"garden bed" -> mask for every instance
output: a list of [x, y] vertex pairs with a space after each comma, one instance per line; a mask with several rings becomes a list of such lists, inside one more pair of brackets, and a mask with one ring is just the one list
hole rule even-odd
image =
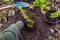
[[[24, 8], [26, 12], [26, 13], [29, 17], [35, 21], [35, 23], [34, 27], [31, 31], [25, 28], [25, 27], [21, 30], [21, 34], [19, 38], [21, 39], [19, 40], [50, 40], [52, 38], [50, 37], [51, 35], [53, 40], [54, 40], [53, 37], [55, 37], [55, 33], [56, 33], [58, 32], [53, 33], [49, 30], [52, 28], [53, 28], [53, 26], [49, 26], [46, 22], [45, 23], [44, 16], [41, 12], [39, 8], [37, 8], [33, 11], [29, 10], [28, 8]], [[15, 16], [9, 17], [8, 19], [8, 23], [4, 22], [5, 21], [2, 22], [3, 26], [0, 30], [1, 31], [5, 29], [11, 25], [12, 24], [16, 22], [22, 18], [21, 13], [17, 10], [19, 9], [15, 9], [16, 13]], [[54, 24], [54, 26], [55, 26], [55, 25]]]
[[[22, 29], [20, 37], [21, 40], [48, 40], [48, 36], [52, 34], [49, 32], [50, 25], [49, 27], [44, 21], [44, 17], [42, 16], [45, 16], [41, 14], [43, 13], [41, 13], [39, 8], [36, 8], [36, 10], [34, 12], [29, 10], [30, 9], [25, 9], [27, 14], [31, 19], [35, 20], [35, 25], [33, 30], [31, 31], [30, 31], [25, 28]], [[8, 23], [2, 22], [4, 26], [3, 29], [7, 28], [7, 27], [13, 23], [14, 23], [20, 19], [21, 18], [22, 18], [21, 14], [18, 12], [15, 13], [17, 14], [13, 17], [9, 17], [8, 19]]]

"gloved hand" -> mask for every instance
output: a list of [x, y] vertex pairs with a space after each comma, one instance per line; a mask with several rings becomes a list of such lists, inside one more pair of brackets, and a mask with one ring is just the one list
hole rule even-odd
[[22, 21], [18, 21], [15, 23], [18, 27], [18, 28], [22, 29], [24, 27], [24, 23]]

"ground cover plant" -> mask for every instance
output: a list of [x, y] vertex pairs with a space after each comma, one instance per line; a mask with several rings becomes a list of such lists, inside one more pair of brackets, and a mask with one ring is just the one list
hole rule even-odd
[[[48, 6], [50, 2], [49, 3], [45, 0], [35, 0], [33, 3], [33, 4], [35, 7], [39, 7], [40, 8], [42, 13], [44, 14], [46, 12], [43, 10], [50, 10], [50, 7]], [[33, 8], [33, 6], [29, 7], [32, 8]]]

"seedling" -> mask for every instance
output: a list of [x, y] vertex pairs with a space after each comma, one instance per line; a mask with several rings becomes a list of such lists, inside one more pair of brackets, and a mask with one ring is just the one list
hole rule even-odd
[[21, 7], [19, 8], [21, 15], [22, 13], [23, 18], [28, 22], [27, 27], [29, 28], [33, 27], [34, 23], [34, 21], [27, 16], [24, 9]]
[[59, 17], [60, 15], [60, 11], [56, 11], [56, 12], [51, 14], [50, 17], [50, 18], [55, 19]]
[[14, 16], [15, 15], [15, 11], [12, 9], [13, 10], [9, 10], [8, 14], [8, 18], [10, 16]]

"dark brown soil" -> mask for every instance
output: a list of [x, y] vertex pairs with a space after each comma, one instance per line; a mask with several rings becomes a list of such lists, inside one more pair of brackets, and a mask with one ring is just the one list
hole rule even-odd
[[49, 28], [51, 28], [45, 23], [44, 19], [44, 15], [41, 14], [43, 13], [41, 13], [39, 8], [35, 8], [37, 9], [33, 12], [26, 9], [27, 16], [28, 14], [29, 16], [29, 17], [35, 20], [35, 28], [31, 31], [25, 30], [27, 29], [22, 29], [20, 38], [22, 39], [20, 40], [49, 40], [48, 36], [52, 34], [49, 32]]
[[[48, 36], [49, 37], [51, 35], [52, 35], [50, 31], [49, 30], [50, 26], [47, 24], [46, 23], [44, 19], [44, 15], [41, 14], [43, 13], [41, 13], [39, 8], [37, 8], [33, 11], [30, 10], [26, 8], [25, 10], [28, 16], [35, 21], [35, 23], [34, 27], [31, 31], [27, 29], [24, 27], [21, 31], [20, 39], [23, 40], [49, 40]], [[21, 14], [18, 12], [15, 13], [17, 14], [13, 17], [9, 17], [8, 19], [8, 23], [2, 22], [4, 26], [2, 29], [2, 30], [6, 28], [13, 23], [14, 23], [20, 19], [21, 18], [22, 18]], [[16, 10], [17, 10], [17, 9], [16, 8]]]

